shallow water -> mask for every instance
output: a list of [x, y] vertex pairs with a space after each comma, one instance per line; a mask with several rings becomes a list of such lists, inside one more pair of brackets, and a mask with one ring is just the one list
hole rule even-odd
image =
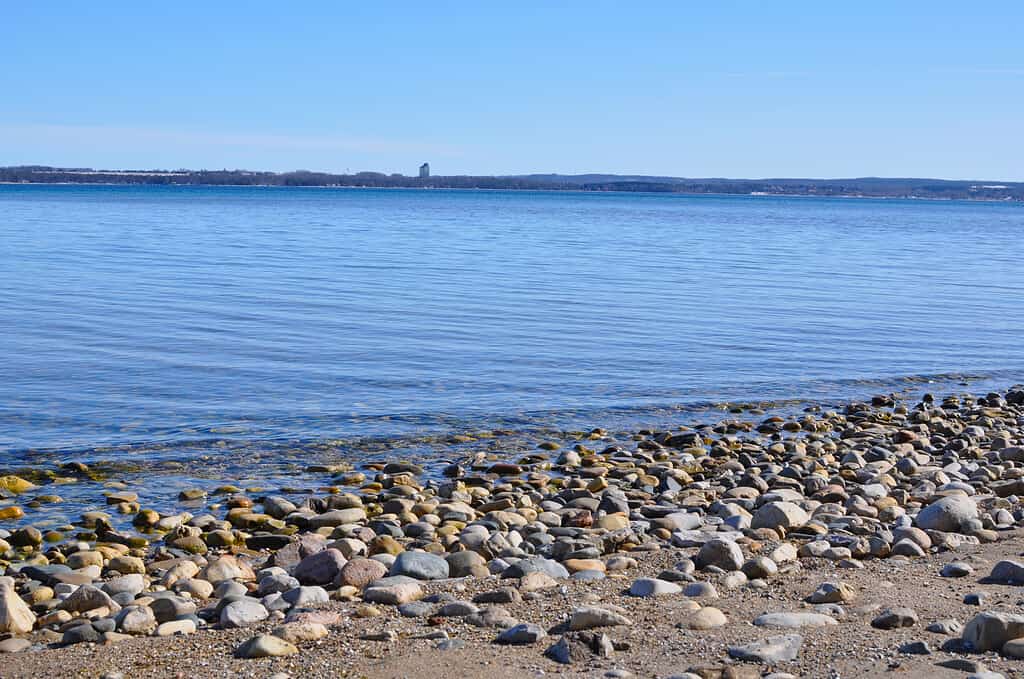
[[838, 399], [897, 389], [928, 389], [918, 377], [933, 377], [935, 391], [957, 389], [965, 375], [975, 391], [1024, 379], [1023, 205], [988, 203], [578, 193], [157, 187], [0, 186], [0, 449], [9, 468], [67, 460], [174, 460], [212, 468], [251, 463], [256, 450], [272, 461], [313, 459], [324, 446], [343, 458], [407, 445], [429, 450], [434, 435], [485, 429], [629, 427], [676, 421], [691, 406], [729, 400]]

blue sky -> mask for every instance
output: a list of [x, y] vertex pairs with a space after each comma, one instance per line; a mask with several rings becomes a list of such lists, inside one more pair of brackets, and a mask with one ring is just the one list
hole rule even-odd
[[1024, 2], [890, 2], [527, 2], [505, 3], [391, 2], [372, 7], [343, 2], [107, 2], [5, 3], [0, 24], [4, 62], [0, 76], [0, 165], [33, 163], [114, 168], [211, 168], [371, 170], [412, 174], [420, 162], [430, 161], [435, 174], [481, 174], [609, 172], [692, 176], [908, 176], [1024, 180]]

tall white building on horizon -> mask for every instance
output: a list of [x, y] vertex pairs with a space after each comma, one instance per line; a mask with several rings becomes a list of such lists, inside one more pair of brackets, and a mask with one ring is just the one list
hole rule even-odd
[[419, 178], [426, 178], [430, 176], [430, 168], [429, 163], [424, 162], [419, 168]]

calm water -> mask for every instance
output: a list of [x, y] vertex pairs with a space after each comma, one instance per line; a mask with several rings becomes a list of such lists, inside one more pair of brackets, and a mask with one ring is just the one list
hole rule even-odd
[[275, 445], [294, 451], [298, 443], [501, 427], [630, 425], [669, 418], [678, 406], [720, 400], [863, 396], [908, 384], [899, 377], [967, 374], [1000, 385], [1024, 378], [1024, 206], [982, 203], [610, 194], [229, 188], [2, 186], [0, 194], [0, 448], [9, 466], [48, 454], [71, 457], [131, 455], [142, 451], [194, 455]]

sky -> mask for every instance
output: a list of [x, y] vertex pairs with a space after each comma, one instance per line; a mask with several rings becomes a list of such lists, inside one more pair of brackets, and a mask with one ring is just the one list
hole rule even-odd
[[532, 2], [298, 2], [67, 2], [4, 3], [0, 24], [0, 165], [36, 164], [113, 169], [161, 168], [415, 172], [421, 162], [430, 162], [434, 174], [616, 173], [704, 177], [929, 177], [1024, 181], [1024, 3], [931, 1], [789, 2]]

